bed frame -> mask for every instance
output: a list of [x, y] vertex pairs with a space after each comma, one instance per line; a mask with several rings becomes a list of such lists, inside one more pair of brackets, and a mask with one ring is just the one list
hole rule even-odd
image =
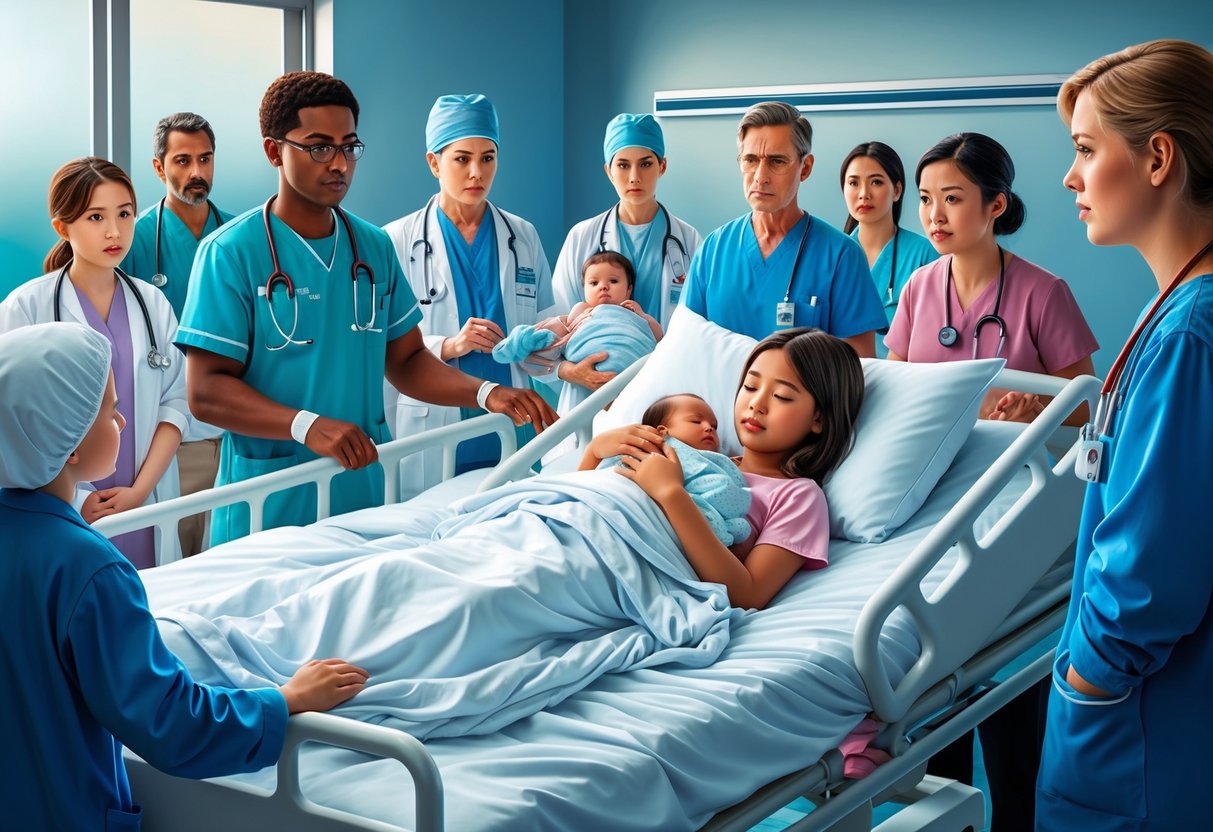
[[[1076, 432], [1060, 425], [1084, 401], [1093, 406], [1100, 382], [1089, 375], [1069, 380], [1004, 370], [996, 385], [1056, 397], [931, 531], [865, 605], [854, 637], [857, 666], [871, 699], [873, 716], [884, 726], [875, 744], [894, 757], [862, 781], [846, 781], [840, 752], [832, 751], [812, 766], [780, 778], [708, 821], [704, 831], [745, 830], [802, 796], [819, 807], [788, 828], [797, 831], [871, 829], [872, 807], [888, 800], [916, 804], [877, 827], [884, 832], [914, 829], [981, 829], [985, 806], [979, 791], [924, 775], [927, 760], [1050, 672], [1052, 650], [1003, 681], [992, 681], [998, 672], [1061, 627], [1069, 600], [1069, 576], [1025, 606], [1016, 605], [1065, 552], [1073, 552], [1084, 485], [1074, 475], [1074, 446], [1052, 465], [1046, 447], [1072, 446]], [[199, 829], [394, 830], [398, 827], [321, 806], [304, 796], [299, 774], [299, 748], [306, 743], [328, 744], [398, 760], [415, 783], [417, 832], [438, 832], [444, 825], [442, 776], [423, 744], [404, 732], [325, 714], [292, 715], [273, 793], [239, 783], [186, 780], [160, 773], [127, 749], [126, 760], [135, 799], [144, 803], [144, 829], [182, 829], [194, 821]], [[478, 491], [530, 475], [535, 462], [573, 431], [588, 438], [593, 414], [609, 403], [639, 370], [642, 360], [591, 395], [559, 423], [516, 452], [512, 421], [495, 413], [381, 445], [386, 501], [395, 502], [399, 492], [394, 474], [399, 460], [422, 449], [442, 447], [445, 479], [453, 475], [456, 444], [486, 432], [499, 435], [505, 460], [481, 482]], [[342, 469], [332, 460], [320, 459], [283, 471], [105, 518], [96, 527], [109, 536], [150, 526], [175, 534], [178, 519], [241, 500], [250, 506], [252, 530], [261, 529], [263, 500], [274, 492], [305, 483], [317, 483], [317, 518], [329, 516], [328, 484]], [[916, 623], [922, 643], [920, 656], [902, 679], [893, 685], [880, 658], [878, 639], [887, 619], [901, 609]], [[973, 525], [984, 509], [1025, 465], [1032, 471], [1029, 487], [981, 539]], [[960, 554], [944, 582], [927, 598], [920, 582], [955, 544]]]

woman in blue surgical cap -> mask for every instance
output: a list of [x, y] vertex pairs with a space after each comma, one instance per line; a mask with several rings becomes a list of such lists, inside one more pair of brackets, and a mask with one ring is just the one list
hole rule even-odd
[[[423, 208], [385, 226], [423, 313], [421, 329], [427, 347], [439, 358], [472, 375], [505, 385], [528, 388], [531, 378], [517, 366], [497, 364], [491, 357], [492, 347], [517, 325], [534, 323], [554, 313], [550, 268], [534, 226], [524, 219], [499, 209], [487, 200], [497, 171], [499, 128], [496, 109], [484, 95], [441, 95], [433, 105], [426, 126], [426, 161], [440, 188]], [[388, 395], [388, 419], [398, 438], [459, 421], [483, 411], [435, 406], [390, 391]], [[434, 450], [407, 458], [401, 468], [401, 499], [442, 481], [441, 451]], [[456, 462], [456, 472], [492, 465], [500, 456], [496, 436], [459, 445]], [[534, 435], [528, 430], [520, 442]]]

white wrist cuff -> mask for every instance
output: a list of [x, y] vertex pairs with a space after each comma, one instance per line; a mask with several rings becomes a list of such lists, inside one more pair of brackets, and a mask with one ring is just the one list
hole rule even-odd
[[319, 414], [304, 410], [299, 410], [291, 422], [290, 432], [293, 439], [300, 444], [306, 445], [306, 437], [308, 432], [315, 421], [319, 418]]
[[488, 397], [492, 390], [500, 385], [495, 382], [486, 380], [481, 385], [477, 393], [476, 398], [477, 406], [481, 409], [487, 410], [486, 403]]

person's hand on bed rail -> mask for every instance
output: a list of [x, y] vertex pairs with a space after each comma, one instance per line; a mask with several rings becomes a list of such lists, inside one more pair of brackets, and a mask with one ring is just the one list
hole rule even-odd
[[312, 660], [300, 667], [291, 679], [279, 688], [285, 700], [290, 714], [308, 711], [326, 711], [348, 700], [361, 691], [369, 677], [368, 671], [340, 659]]
[[1027, 423], [1033, 421], [1043, 410], [1048, 400], [1044, 397], [1037, 395], [1014, 391], [1009, 391], [1000, 397], [986, 417], [991, 420], [1021, 422]]
[[332, 457], [348, 470], [361, 469], [378, 460], [378, 451], [373, 441], [355, 424], [321, 416], [315, 420], [306, 435], [306, 446], [318, 455]]
[[516, 426], [532, 424], [538, 433], [555, 423], [558, 417], [556, 413], [537, 391], [526, 389], [502, 386], [497, 386], [490, 391], [485, 401], [485, 409], [491, 412], [504, 414], [511, 418]]
[[616, 456], [642, 458], [656, 452], [661, 452], [664, 446], [663, 435], [655, 428], [641, 424], [633, 424], [606, 431], [594, 437], [586, 448], [578, 470], [590, 470], [596, 468], [602, 460]]

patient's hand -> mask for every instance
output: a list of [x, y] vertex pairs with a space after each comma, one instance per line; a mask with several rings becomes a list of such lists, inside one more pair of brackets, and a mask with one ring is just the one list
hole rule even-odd
[[684, 490], [683, 479], [683, 471], [677, 454], [673, 447], [665, 444], [660, 451], [656, 451], [639, 456], [633, 455], [624, 455], [617, 472], [636, 483], [656, 502], [664, 508], [664, 502], [670, 495]]
[[285, 700], [290, 714], [308, 711], [326, 711], [348, 700], [362, 690], [369, 676], [367, 671], [340, 659], [312, 660], [303, 665], [288, 682], [279, 688]]
[[641, 424], [633, 424], [607, 431], [595, 436], [586, 448], [579, 470], [589, 470], [597, 467], [601, 460], [615, 456], [632, 456], [639, 459], [661, 449], [665, 443], [663, 437], [657, 429]]

